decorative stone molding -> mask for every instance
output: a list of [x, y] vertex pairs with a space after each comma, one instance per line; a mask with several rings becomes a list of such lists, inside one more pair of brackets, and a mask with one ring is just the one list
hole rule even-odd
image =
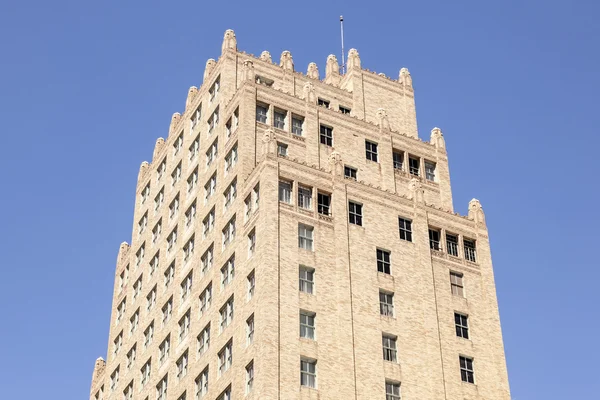
[[405, 86], [408, 87], [412, 87], [412, 78], [408, 69], [406, 68], [401, 68], [399, 75], [399, 82]]
[[192, 103], [198, 91], [197, 87], [193, 86], [191, 86], [188, 91], [188, 95], [187, 96], [185, 110], [187, 110]]
[[316, 79], [320, 79], [319, 74], [319, 72], [317, 64], [313, 62], [312, 62], [308, 64], [307, 75], [309, 78]]
[[145, 176], [148, 171], [149, 167], [149, 163], [147, 161], [143, 161], [140, 166], [139, 172], [138, 175], [138, 182], [141, 182]]
[[280, 59], [280, 67], [281, 67], [285, 70], [292, 71], [293, 73], [294, 69], [294, 65], [292, 56], [290, 52], [286, 50], [282, 52]]
[[356, 69], [360, 69], [361, 67], [361, 62], [359, 54], [357, 50], [353, 48], [351, 49], [350, 49], [348, 53], [347, 66], [347, 70]]
[[255, 77], [254, 68], [254, 64], [252, 60], [246, 60], [243, 62], [242, 77], [243, 80], [254, 81]]
[[486, 226], [485, 215], [481, 205], [480, 201], [474, 198], [469, 202], [468, 213], [468, 218], [474, 220], [477, 224], [482, 226]]
[[413, 178], [409, 181], [409, 189], [412, 195], [412, 198], [414, 202], [424, 204], [424, 190], [422, 186], [422, 184], [419, 179]]
[[265, 131], [262, 139], [263, 143], [263, 153], [266, 155], [270, 155], [268, 154], [275, 155], [276, 153], [277, 142], [276, 140], [275, 133], [273, 129], [270, 128], [266, 130]]
[[97, 381], [103, 376], [106, 368], [106, 364], [105, 360], [101, 357], [99, 357], [96, 361], [95, 363], [92, 380], [92, 388], [96, 385]]
[[117, 266], [121, 265], [121, 264], [127, 257], [130, 246], [127, 242], [122, 242], [119, 249], [117, 260]]
[[269, 51], [263, 51], [260, 56], [260, 59], [267, 62], [272, 63], [272, 58]]
[[333, 151], [329, 156], [329, 160], [330, 170], [333, 175], [338, 177], [342, 177], [343, 175], [344, 167], [341, 155], [338, 151]]
[[224, 53], [229, 49], [236, 51], [237, 51], [237, 41], [236, 36], [233, 30], [229, 29], [225, 31], [222, 47], [222, 54], [226, 54]]
[[389, 121], [387, 113], [385, 109], [381, 108], [380, 108], [376, 111], [377, 121], [378, 119], [378, 124], [380, 128], [380, 131], [384, 129], [389, 129]]
[[304, 84], [303, 91], [303, 97], [308, 104], [315, 104], [317, 103], [317, 99], [315, 91], [314, 86], [312, 83], [308, 82]]
[[165, 140], [161, 137], [159, 137], [156, 142], [153, 154], [152, 162], [156, 161], [156, 159], [158, 155], [161, 151], [165, 143]]
[[181, 114], [177, 112], [173, 114], [172, 117], [169, 129], [169, 134], [171, 134], [175, 129], [179, 122], [181, 118]]
[[337, 87], [340, 83], [341, 77], [340, 78], [339, 65], [337, 59], [335, 55], [332, 54], [328, 56], [326, 66], [326, 74], [325, 83], [330, 84]]
[[207, 82], [206, 81], [214, 69], [216, 65], [216, 61], [213, 59], [211, 58], [207, 60], [203, 77], [203, 82]]
[[431, 132], [430, 141], [431, 144], [440, 149], [445, 149], [445, 140], [443, 136], [443, 134], [440, 128], [436, 127], [434, 127]]

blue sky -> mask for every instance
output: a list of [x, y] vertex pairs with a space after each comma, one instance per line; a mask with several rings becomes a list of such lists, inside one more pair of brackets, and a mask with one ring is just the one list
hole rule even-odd
[[600, 3], [592, 1], [404, 1], [246, 2], [221, 8], [224, 2], [99, 1], [4, 1], [0, 6], [0, 111], [2, 118], [2, 176], [0, 240], [0, 285], [2, 362], [0, 366], [1, 398], [61, 400], [87, 398], [94, 360], [106, 351], [115, 262], [120, 242], [130, 241], [135, 187], [140, 162], [150, 159], [156, 138], [166, 136], [172, 112], [182, 111], [189, 86], [200, 85], [206, 59], [219, 56], [223, 32], [230, 27], [236, 31], [239, 49], [256, 54], [268, 49], [276, 60], [283, 50], [291, 50], [297, 69], [303, 71], [312, 60], [323, 70], [328, 53], [340, 54], [338, 15], [344, 14], [346, 22], [346, 48], [358, 48], [363, 67], [397, 78], [400, 67], [409, 67], [415, 86], [420, 136], [427, 140], [434, 125], [443, 128], [449, 153], [455, 209], [464, 215], [470, 198], [479, 198], [487, 215], [513, 399], [595, 399], [599, 392], [600, 316], [598, 241], [600, 180], [598, 162], [600, 31]]

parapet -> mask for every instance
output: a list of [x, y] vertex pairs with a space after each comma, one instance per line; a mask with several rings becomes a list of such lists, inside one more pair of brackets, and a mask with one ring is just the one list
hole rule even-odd
[[222, 54], [225, 54], [226, 51], [230, 49], [236, 51], [237, 51], [237, 41], [235, 33], [232, 29], [229, 29], [225, 31], [222, 47]]

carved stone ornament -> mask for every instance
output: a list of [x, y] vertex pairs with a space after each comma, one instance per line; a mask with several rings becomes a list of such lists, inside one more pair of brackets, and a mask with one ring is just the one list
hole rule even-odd
[[181, 115], [181, 114], [177, 112], [173, 114], [172, 117], [169, 130], [169, 134], [173, 132], [179, 122]]
[[357, 50], [353, 48], [349, 50], [348, 55], [347, 66], [347, 70], [356, 69], [354, 68], [360, 69], [361, 67], [361, 62], [359, 54]]
[[440, 128], [436, 127], [434, 127], [431, 132], [430, 141], [430, 143], [436, 147], [441, 149], [445, 149], [445, 138], [444, 140], [443, 134]]
[[280, 59], [280, 68], [281, 66], [284, 70], [293, 71], [294, 71], [294, 65], [291, 53], [287, 50], [282, 52]]
[[408, 87], [412, 87], [412, 78], [408, 69], [403, 67], [400, 71], [399, 78], [399, 82]]
[[118, 256], [118, 260], [117, 264], [119, 264], [125, 259], [127, 254], [130, 247], [130, 245], [126, 242], [122, 242], [120, 246]]
[[254, 70], [254, 65], [253, 61], [249, 60], [246, 60], [243, 62], [242, 77], [243, 80], [254, 81], [255, 77]]
[[263, 143], [263, 150], [264, 154], [275, 154], [276, 152], [277, 142], [276, 143], [275, 133], [273, 129], [270, 128], [266, 130], [265, 131], [262, 139]]
[[418, 203], [423, 203], [424, 201], [424, 191], [421, 184], [420, 180], [416, 179], [417, 178], [412, 178], [409, 182], [409, 190], [411, 191], [413, 200]]
[[319, 80], [319, 72], [317, 64], [313, 62], [309, 63], [306, 75], [310, 78]]
[[339, 71], [340, 68], [337, 59], [335, 55], [329, 55], [327, 59], [326, 68], [326, 74], [325, 83], [330, 84], [335, 86], [339, 86], [341, 79]]
[[485, 217], [480, 201], [474, 198], [469, 203], [468, 212], [468, 216], [469, 218], [474, 220], [477, 224], [485, 225], [486, 224]]
[[343, 176], [343, 169], [344, 167], [341, 154], [337, 151], [333, 151], [329, 156], [328, 163], [329, 161], [330, 169], [331, 173], [335, 176], [339, 177]]
[[267, 62], [272, 63], [272, 58], [269, 51], [263, 51], [260, 56], [260, 59]]
[[236, 36], [233, 30], [229, 29], [225, 31], [223, 43], [222, 46], [222, 54], [223, 54], [229, 49], [231, 49], [235, 51], [237, 50], [237, 41]]
[[162, 149], [164, 145], [165, 141], [162, 137], [159, 137], [156, 142], [155, 144], [155, 148], [154, 148], [152, 161], [154, 162]]
[[389, 129], [389, 121], [387, 113], [385, 109], [384, 108], [380, 108], [376, 111], [376, 115], [380, 129]]
[[105, 360], [101, 357], [100, 357], [96, 360], [93, 373], [92, 384], [92, 386], [96, 383], [97, 379], [101, 377], [104, 373], [105, 372], [106, 364]]
[[307, 103], [312, 104], [316, 104], [317, 100], [315, 92], [314, 86], [311, 82], [307, 82], [304, 84], [303, 91], [303, 97]]
[[188, 91], [188, 95], [187, 96], [185, 109], [187, 110], [190, 105], [193, 101], [198, 91], [197, 87], [193, 86], [191, 86]]
[[150, 164], [146, 161], [143, 161], [140, 166], [139, 172], [138, 175], [138, 183], [144, 177], [148, 169], [149, 165]]
[[211, 58], [207, 60], [204, 73], [203, 76], [203, 82], [207, 82], [206, 81], [214, 69], [216, 62], [214, 59]]

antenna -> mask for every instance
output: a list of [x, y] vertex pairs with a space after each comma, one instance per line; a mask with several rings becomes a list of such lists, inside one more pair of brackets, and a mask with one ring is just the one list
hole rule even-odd
[[344, 20], [342, 15], [340, 16], [341, 36], [342, 56], [342, 74], [345, 74], [345, 60], [344, 41], [344, 33], [343, 22]]

